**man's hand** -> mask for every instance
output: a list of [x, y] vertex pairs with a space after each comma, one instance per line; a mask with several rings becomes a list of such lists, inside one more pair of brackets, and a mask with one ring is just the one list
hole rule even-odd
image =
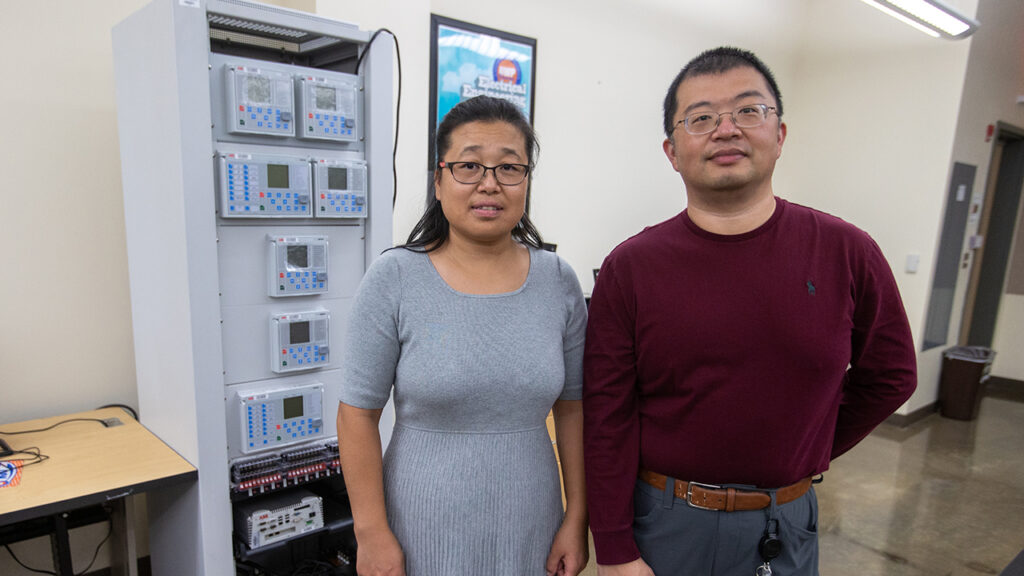
[[609, 565], [597, 564], [597, 570], [598, 576], [656, 576], [651, 569], [641, 558], [625, 564]]

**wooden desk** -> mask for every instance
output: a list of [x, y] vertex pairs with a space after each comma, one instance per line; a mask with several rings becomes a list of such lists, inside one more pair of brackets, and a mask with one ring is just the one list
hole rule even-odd
[[[108, 427], [94, 421], [69, 422], [47, 431], [16, 435], [0, 435], [16, 451], [36, 446], [49, 460], [22, 468], [20, 485], [0, 489], [0, 526], [51, 516], [54, 522], [51, 534], [55, 567], [59, 574], [72, 574], [65, 512], [109, 502], [114, 508], [112, 521], [123, 545], [116, 548], [114, 556], [123, 566], [111, 566], [117, 573], [136, 574], [132, 505], [128, 496], [184, 481], [196, 481], [197, 472], [195, 468], [119, 407], [0, 425], [0, 430], [7, 432], [42, 429], [72, 418], [118, 419], [122, 424]], [[31, 460], [30, 456], [14, 455], [3, 458]]]

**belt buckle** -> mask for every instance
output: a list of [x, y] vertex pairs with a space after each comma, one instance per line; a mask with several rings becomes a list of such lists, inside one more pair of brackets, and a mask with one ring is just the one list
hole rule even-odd
[[697, 482], [688, 482], [687, 484], [686, 501], [687, 505], [694, 508], [704, 510], [717, 510], [714, 508], [704, 506], [694, 503], [692, 499], [693, 493], [693, 486], [697, 486], [703, 488], [711, 490], [719, 490], [723, 487], [719, 485], [706, 484]]

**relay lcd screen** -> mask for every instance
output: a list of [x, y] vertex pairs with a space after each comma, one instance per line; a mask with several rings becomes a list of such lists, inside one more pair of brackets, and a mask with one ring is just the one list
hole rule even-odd
[[303, 396], [298, 396], [288, 397], [283, 399], [283, 418], [286, 419], [298, 418], [303, 416]]
[[347, 169], [345, 168], [328, 167], [328, 189], [333, 190], [348, 190], [347, 175]]
[[294, 322], [289, 324], [289, 342], [291, 345], [309, 343], [310, 339], [310, 321], [303, 321], [301, 322]]
[[331, 87], [319, 86], [314, 86], [314, 91], [316, 108], [322, 110], [336, 110], [336, 89]]
[[287, 263], [293, 267], [302, 268], [308, 268], [308, 249], [306, 245], [291, 245], [287, 247]]
[[271, 88], [269, 78], [253, 75], [247, 77], [247, 96], [249, 101], [255, 103], [270, 103]]
[[280, 188], [285, 189], [289, 188], [289, 169], [288, 165], [274, 164], [267, 164], [268, 188]]

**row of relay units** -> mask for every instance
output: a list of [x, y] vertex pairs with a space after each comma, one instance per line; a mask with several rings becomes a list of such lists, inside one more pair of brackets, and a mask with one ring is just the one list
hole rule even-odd
[[[344, 73], [300, 73], [282, 67], [228, 63], [224, 65], [226, 116], [224, 126], [230, 134], [260, 136], [259, 151], [253, 146], [237, 146], [220, 141], [217, 154], [218, 214], [225, 219], [295, 219], [310, 218], [363, 219], [368, 217], [368, 168], [360, 150], [363, 128], [361, 78]], [[228, 420], [237, 422], [239, 437], [232, 451], [237, 455], [247, 455], [322, 439], [327, 432], [323, 427], [323, 384], [314, 380], [301, 383], [255, 384], [236, 388]], [[329, 247], [326, 235], [289, 236], [267, 235], [266, 291], [271, 298], [315, 296], [329, 293]], [[269, 362], [271, 370], [281, 376], [330, 367], [330, 311], [316, 304], [298, 311], [269, 313]], [[256, 548], [322, 526], [322, 508], [307, 496], [279, 506], [260, 505], [261, 510], [250, 510], [239, 520], [249, 548]], [[333, 153], [320, 146], [315, 152], [306, 148], [315, 142], [339, 145]]]
[[[241, 428], [239, 448], [242, 453], [271, 449], [320, 438], [324, 433], [322, 425], [323, 384], [314, 381], [299, 385], [245, 387], [236, 391]], [[266, 255], [266, 294], [273, 298], [327, 294], [330, 289], [328, 264], [330, 260], [330, 246], [326, 235], [268, 235]], [[279, 375], [327, 367], [330, 363], [330, 310], [314, 305], [307, 309], [285, 313], [277, 312], [269, 314], [269, 353], [270, 369]]]
[[[267, 294], [272, 298], [326, 294], [329, 290], [329, 244], [326, 236], [270, 236], [268, 240], [267, 265]], [[330, 311], [318, 308], [306, 311], [284, 314], [272, 314], [270, 318], [271, 353], [271, 369], [279, 373], [323, 367], [329, 362]]]
[[229, 63], [225, 65], [229, 124], [228, 132], [344, 142], [360, 141], [361, 119], [361, 94], [360, 77], [336, 72], [329, 75], [296, 74], [292, 72], [259, 66], [246, 66]]
[[367, 198], [367, 165], [365, 161], [353, 159], [306, 158], [277, 154], [218, 152], [220, 215], [227, 218], [366, 218], [368, 213]]

